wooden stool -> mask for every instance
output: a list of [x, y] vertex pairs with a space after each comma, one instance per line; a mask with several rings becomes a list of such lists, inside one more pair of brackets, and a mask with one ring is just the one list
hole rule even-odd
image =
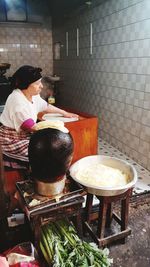
[[[35, 194], [34, 182], [29, 180], [22, 182], [18, 182], [16, 185], [18, 190], [19, 200], [20, 204], [28, 219], [33, 233], [34, 242], [37, 249], [39, 249], [39, 243], [41, 231], [41, 226], [45, 224], [63, 219], [70, 218], [74, 222], [78, 232], [82, 238], [82, 205], [85, 200], [84, 197], [85, 193], [82, 188], [77, 185], [73, 180], [68, 180], [68, 184], [66, 180], [66, 186], [64, 191], [58, 200], [54, 197], [46, 197]], [[28, 201], [24, 194], [25, 191], [27, 194], [29, 189], [30, 194], [33, 195], [33, 200], [31, 196], [30, 202], [36, 199], [41, 200], [41, 202], [34, 206], [30, 206]]]
[[3, 181], [3, 190], [7, 196], [7, 206], [9, 206], [6, 212], [11, 214], [14, 210], [15, 209], [20, 207], [18, 202], [16, 193], [17, 191], [16, 186], [16, 182], [18, 182], [24, 180], [27, 175], [28, 171], [28, 163], [25, 163], [19, 160], [16, 160], [10, 157], [9, 157], [2, 153], [1, 146], [0, 149], [0, 164], [1, 174], [1, 178]]
[[[93, 195], [89, 194], [87, 196], [85, 218], [85, 229], [90, 233], [94, 240], [94, 241], [98, 243], [99, 247], [107, 245], [119, 239], [125, 241], [125, 237], [126, 237], [131, 233], [131, 229], [126, 226], [128, 226], [129, 206], [129, 202], [132, 190], [133, 189], [130, 189], [125, 192], [119, 195], [113, 196], [95, 196], [98, 198], [99, 202], [99, 211], [97, 212], [92, 212]], [[121, 231], [118, 233], [113, 234], [108, 236], [105, 236], [105, 232], [106, 228], [111, 226], [112, 219], [113, 219], [120, 225]], [[113, 213], [112, 204], [117, 201], [121, 201], [121, 208], [120, 212], [121, 216], [120, 218], [114, 211]], [[97, 233], [95, 234], [90, 226], [91, 221], [96, 220], [94, 219], [98, 219]]]
[[3, 155], [3, 166], [4, 170], [5, 184], [6, 191], [12, 195], [15, 194], [16, 190], [16, 182], [18, 182], [24, 180], [27, 175], [28, 175], [29, 171], [29, 164], [28, 162], [24, 162], [20, 160], [12, 158], [4, 154]]
[[34, 212], [30, 214], [30, 217], [28, 216], [34, 236], [34, 242], [37, 249], [39, 249], [39, 243], [41, 230], [41, 226], [50, 222], [52, 222], [63, 219], [71, 217], [73, 219], [74, 219], [76, 227], [80, 237], [82, 237], [82, 216], [81, 218], [82, 203], [84, 202], [84, 198], [81, 196], [82, 197], [78, 197], [73, 201], [66, 202], [59, 204], [58, 204], [48, 207], [45, 209], [38, 211], [34, 213]]
[[18, 182], [24, 180], [24, 176], [22, 170], [5, 170], [4, 174], [5, 176], [5, 183], [6, 191], [11, 194], [15, 194], [16, 190], [16, 182]]

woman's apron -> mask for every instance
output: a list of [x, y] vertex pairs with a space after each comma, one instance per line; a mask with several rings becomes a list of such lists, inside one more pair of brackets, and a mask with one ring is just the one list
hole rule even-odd
[[28, 162], [28, 147], [29, 141], [31, 134], [23, 131], [17, 132], [13, 129], [2, 125], [0, 127], [0, 142], [2, 149], [2, 153], [7, 156], [19, 160]]

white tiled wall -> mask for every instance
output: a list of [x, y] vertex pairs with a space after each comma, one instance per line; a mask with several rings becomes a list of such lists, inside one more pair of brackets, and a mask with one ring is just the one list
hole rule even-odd
[[[58, 41], [62, 43], [61, 50], [61, 59], [54, 62], [54, 71], [62, 77], [63, 82], [61, 86], [60, 94], [61, 104], [86, 112], [98, 115], [99, 119], [99, 136], [128, 155], [146, 168], [150, 170], [150, 0], [120, 0], [94, 1], [90, 8], [81, 9], [73, 15], [72, 13], [72, 18], [58, 29], [53, 31], [54, 42]], [[93, 26], [93, 54], [90, 56], [90, 22]], [[76, 29], [79, 28], [79, 56], [76, 55]], [[65, 38], [66, 30], [68, 34], [69, 45], [68, 56], [66, 55]]]
[[47, 28], [39, 24], [32, 24], [22, 25], [18, 23], [14, 23], [9, 26], [9, 24], [0, 24], [0, 62], [9, 63], [12, 65], [5, 75], [10, 76], [16, 71], [17, 67], [18, 68], [22, 65], [31, 65], [41, 67], [44, 75], [49, 75], [53, 73], [53, 63], [52, 40], [52, 34], [51, 25]]

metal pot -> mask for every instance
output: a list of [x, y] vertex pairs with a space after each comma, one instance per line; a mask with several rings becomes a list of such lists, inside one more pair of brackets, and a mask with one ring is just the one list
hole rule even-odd
[[[130, 188], [134, 187], [134, 186], [137, 181], [137, 173], [135, 169], [132, 165], [125, 161], [114, 157], [105, 156], [101, 155], [95, 155], [93, 156], [88, 156], [81, 159], [74, 163], [69, 169], [71, 177], [77, 182], [84, 186], [86, 191], [94, 195], [103, 196], [112, 196], [121, 194], [128, 190]], [[100, 163], [107, 166], [118, 169], [129, 176], [129, 180], [126, 185], [122, 186], [110, 187], [102, 187], [97, 185], [93, 186], [92, 184], [92, 186], [87, 183], [76, 177], [77, 172], [80, 170], [81, 171], [83, 170], [88, 166], [92, 165], [92, 163]]]
[[6, 69], [10, 68], [11, 64], [7, 63], [0, 63], [0, 68], [6, 68]]
[[6, 63], [0, 63], [0, 71], [6, 71], [6, 69], [9, 69], [11, 65], [12, 64]]
[[6, 73], [6, 70], [10, 68], [11, 64], [7, 63], [0, 63], [0, 76], [1, 76]]
[[65, 186], [66, 176], [63, 177], [63, 178], [55, 182], [44, 182], [37, 180], [35, 182], [35, 191], [39, 194], [43, 196], [54, 196], [59, 194], [62, 193], [63, 190]]

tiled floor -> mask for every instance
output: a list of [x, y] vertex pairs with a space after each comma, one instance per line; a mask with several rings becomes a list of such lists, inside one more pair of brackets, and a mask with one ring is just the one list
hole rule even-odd
[[101, 139], [99, 139], [99, 151], [98, 149], [100, 155], [107, 155], [119, 158], [125, 160], [134, 165], [134, 166], [137, 171], [138, 176], [138, 180], [134, 189], [133, 192], [134, 196], [135, 194], [137, 195], [150, 192], [150, 171], [147, 170], [124, 154], [105, 141]]

